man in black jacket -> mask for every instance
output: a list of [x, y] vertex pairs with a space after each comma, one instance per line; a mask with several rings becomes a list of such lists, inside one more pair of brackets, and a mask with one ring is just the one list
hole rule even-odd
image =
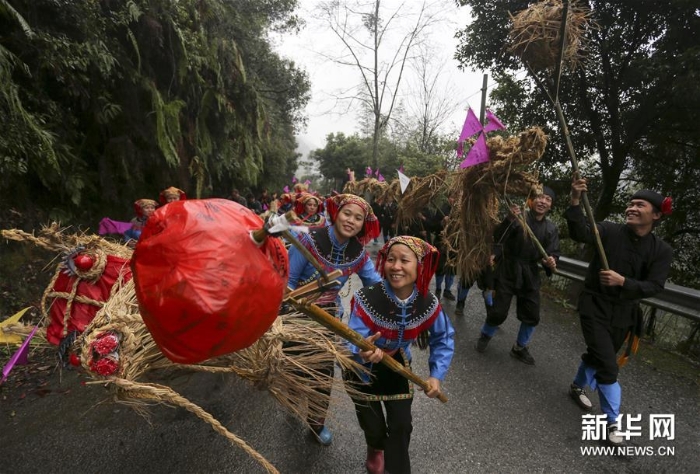
[[[640, 324], [639, 301], [652, 296], [662, 291], [669, 272], [672, 258], [672, 250], [670, 246], [651, 232], [663, 215], [671, 212], [670, 198], [665, 198], [654, 191], [642, 190], [633, 195], [625, 212], [625, 225], [605, 221], [596, 223], [610, 270], [602, 270], [600, 256], [596, 254], [589, 266], [583, 290], [579, 298], [578, 307], [583, 335], [587, 346], [577, 373], [570, 388], [570, 396], [587, 412], [593, 407], [584, 390], [587, 385], [593, 390], [598, 390], [601, 409], [607, 416], [607, 438], [610, 443], [619, 444], [623, 442], [618, 421], [621, 398], [621, 388], [617, 380], [619, 369], [616, 355], [628, 336], [633, 341], [635, 329]], [[581, 193], [587, 190], [584, 178], [573, 181], [571, 192], [571, 205], [565, 212], [571, 238], [579, 242], [594, 243], [594, 237], [579, 204]]]
[[535, 365], [535, 360], [529, 352], [528, 346], [540, 318], [540, 287], [539, 264], [543, 265], [549, 273], [556, 268], [557, 261], [560, 255], [558, 230], [555, 224], [546, 218], [546, 214], [551, 208], [555, 195], [551, 189], [545, 186], [542, 193], [529, 201], [529, 210], [525, 220], [546, 252], [548, 257], [543, 259], [537, 248], [517, 218], [520, 212], [517, 206], [511, 207], [511, 214], [502, 221], [494, 232], [494, 254], [491, 258], [496, 262], [495, 279], [495, 292], [492, 306], [487, 306], [487, 317], [476, 345], [477, 352], [484, 352], [497, 329], [507, 318], [512, 299], [516, 296], [517, 316], [521, 323], [516, 342], [511, 349], [511, 355], [518, 360], [529, 365]]

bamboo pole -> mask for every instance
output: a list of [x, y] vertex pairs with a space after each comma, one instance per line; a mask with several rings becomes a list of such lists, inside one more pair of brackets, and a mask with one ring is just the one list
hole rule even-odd
[[[558, 95], [563, 54], [566, 43], [565, 27], [567, 21], [569, 4], [568, 0], [564, 0], [562, 27], [560, 31], [560, 53], [559, 62], [556, 68], [556, 72], [555, 83], [552, 85], [554, 90], [554, 96], [550, 93], [531, 67], [526, 63], [527, 69], [538, 87], [544, 93], [555, 108], [557, 117], [566, 145], [569, 154], [572, 167], [572, 173], [574, 177], [580, 177], [580, 171], [578, 162], [570, 135], [567, 123], [562, 110]], [[601, 263], [602, 270], [609, 270], [609, 264], [602, 243], [591, 206], [586, 192], [582, 192], [581, 196], [588, 222], [594, 237], [596, 247]]]
[[[283, 300], [306, 297], [309, 293], [316, 292], [323, 288], [323, 284], [318, 280], [316, 280], [301, 287], [300, 287], [293, 290], [288, 287], [288, 293], [285, 294]], [[331, 282], [342, 276], [342, 270], [337, 269], [327, 274], [330, 283]]]
[[[316, 305], [308, 303], [302, 300], [298, 300], [290, 299], [289, 301], [295, 309], [304, 313], [323, 326], [365, 351], [373, 351], [378, 348], [371, 343], [367, 342], [360, 334], [353, 330], [337, 318], [334, 317]], [[431, 388], [428, 383], [406, 368], [386, 353], [384, 353], [381, 362], [394, 371], [418, 385], [426, 392]], [[449, 400], [442, 392], [436, 397], [445, 404]]]
[[[527, 231], [528, 235], [543, 259], [547, 259], [549, 256], [544, 248], [536, 236], [527, 222], [526, 218], [522, 214], [515, 216], [518, 220], [523, 228]], [[553, 273], [558, 273], [556, 267], [548, 269]], [[506, 201], [509, 207], [512, 207], [512, 203], [507, 197]]]

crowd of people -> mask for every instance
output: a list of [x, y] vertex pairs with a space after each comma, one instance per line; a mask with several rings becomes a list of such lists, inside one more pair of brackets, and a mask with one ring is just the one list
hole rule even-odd
[[[339, 291], [353, 273], [359, 276], [363, 287], [354, 293], [347, 325], [376, 347], [374, 351], [348, 345], [357, 362], [366, 366], [369, 377], [346, 372], [343, 379], [360, 393], [353, 400], [358, 421], [364, 433], [367, 450], [366, 467], [368, 473], [410, 473], [409, 447], [412, 428], [411, 406], [414, 392], [410, 382], [380, 363], [386, 356], [410, 368], [412, 344], [430, 351], [427, 397], [438, 397], [454, 353], [454, 330], [440, 300], [456, 300], [455, 315], [463, 315], [467, 293], [474, 282], [461, 278], [454, 293], [455, 271], [441, 238], [455, 198], [449, 196], [445, 205], [430, 213], [423, 213], [411, 226], [396, 225], [396, 202], [371, 202], [351, 194], [319, 195], [298, 184], [292, 192], [242, 196], [235, 189], [229, 198], [259, 214], [295, 212], [296, 224], [309, 226], [309, 232], [297, 234], [300, 242], [327, 272], [342, 270], [336, 286], [327, 287], [315, 303], [337, 317], [343, 317]], [[626, 340], [632, 341], [640, 325], [639, 301], [662, 291], [673, 258], [670, 246], [654, 235], [653, 229], [670, 210], [670, 200], [651, 190], [642, 190], [631, 196], [623, 224], [601, 222], [591, 227], [580, 207], [581, 194], [587, 190], [585, 179], [572, 182], [569, 206], [564, 214], [572, 240], [593, 243], [598, 234], [607, 259], [596, 253], [590, 265], [578, 306], [586, 349], [568, 393], [585, 412], [594, 409], [586, 390], [598, 391], [601, 410], [607, 419], [607, 442], [620, 445], [624, 440], [618, 423], [622, 394], [618, 379], [619, 363], [617, 355]], [[547, 217], [557, 196], [546, 185], [539, 194], [528, 200], [524, 214], [518, 206], [511, 206], [502, 222], [495, 227], [492, 256], [484, 271], [483, 284], [486, 318], [475, 341], [475, 350], [484, 355], [499, 326], [506, 320], [514, 297], [520, 327], [510, 353], [520, 363], [536, 365], [528, 346], [540, 321], [541, 272], [548, 276], [556, 271], [560, 253], [558, 227]], [[290, 271], [288, 285], [292, 290], [321, 278], [320, 273], [295, 246], [289, 248]], [[158, 203], [142, 198], [135, 203], [136, 214], [130, 230], [134, 239]], [[331, 445], [333, 437], [323, 415], [307, 420], [313, 434], [322, 445]], [[161, 203], [187, 198], [180, 189], [169, 188], [161, 193]], [[376, 262], [372, 262], [366, 246], [378, 243], [380, 235], [384, 237]], [[324, 368], [329, 380], [333, 377], [334, 365]], [[320, 389], [330, 398], [331, 385]], [[628, 344], [625, 356], [630, 356], [632, 344]], [[434, 278], [435, 292], [428, 291]], [[294, 352], [293, 341], [287, 349]]]

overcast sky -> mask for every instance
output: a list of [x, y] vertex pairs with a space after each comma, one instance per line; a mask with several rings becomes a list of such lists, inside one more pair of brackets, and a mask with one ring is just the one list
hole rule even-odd
[[[308, 124], [306, 132], [299, 136], [300, 149], [305, 155], [308, 149], [322, 148], [325, 144], [327, 134], [337, 132], [352, 134], [358, 131], [358, 117], [354, 110], [346, 111], [346, 107], [339, 106], [333, 96], [340, 90], [345, 90], [359, 83], [360, 77], [356, 68], [339, 66], [324, 58], [323, 54], [342, 50], [339, 41], [333, 33], [312, 17], [311, 13], [318, 4], [319, 0], [300, 0], [299, 15], [306, 20], [306, 27], [297, 35], [287, 35], [273, 38], [279, 52], [307, 71], [312, 85], [310, 102], [307, 108]], [[479, 114], [483, 72], [460, 71], [453, 57], [457, 44], [454, 34], [471, 20], [467, 8], [457, 8], [452, 0], [438, 0], [445, 21], [430, 30], [430, 44], [435, 47], [436, 60], [443, 65], [441, 80], [444, 88], [453, 99], [456, 106], [455, 112], [445, 126], [444, 133], [453, 133], [458, 136], [469, 105]], [[419, 0], [409, 0], [402, 2], [395, 0], [387, 0], [381, 5], [394, 9], [403, 3], [406, 8], [421, 6]], [[402, 82], [408, 85], [412, 78], [406, 76]], [[493, 84], [489, 77], [489, 90]]]

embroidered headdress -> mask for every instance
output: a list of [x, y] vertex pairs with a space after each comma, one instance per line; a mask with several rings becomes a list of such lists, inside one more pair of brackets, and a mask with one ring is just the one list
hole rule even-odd
[[439, 257], [439, 252], [435, 247], [419, 238], [411, 236], [398, 236], [389, 240], [379, 251], [376, 264], [377, 271], [385, 278], [384, 266], [388, 254], [392, 246], [396, 244], [401, 244], [405, 245], [411, 249], [417, 257], [418, 261], [416, 285], [420, 293], [424, 296], [427, 294], [430, 282], [437, 269]]
[[317, 213], [323, 213], [323, 203], [321, 199], [317, 196], [313, 194], [309, 193], [304, 193], [296, 199], [295, 210], [296, 214], [300, 216], [306, 213], [305, 208], [306, 203], [310, 200], [316, 200], [318, 207]]
[[170, 187], [160, 192], [159, 198], [160, 204], [166, 204], [168, 199], [168, 198], [175, 197], [179, 200], [185, 200], [187, 199], [186, 195], [184, 191], [178, 188], [174, 187]]
[[327, 199], [325, 204], [330, 218], [331, 223], [335, 223], [338, 213], [342, 207], [348, 204], [354, 204], [358, 206], [364, 211], [365, 215], [363, 229], [359, 232], [357, 236], [361, 243], [364, 245], [378, 236], [381, 232], [379, 222], [371, 207], [367, 201], [360, 197], [352, 194], [338, 194]]
[[151, 199], [140, 199], [134, 202], [134, 210], [138, 218], [144, 217], [143, 210], [145, 206], [151, 205], [155, 208], [158, 208], [158, 203]]

